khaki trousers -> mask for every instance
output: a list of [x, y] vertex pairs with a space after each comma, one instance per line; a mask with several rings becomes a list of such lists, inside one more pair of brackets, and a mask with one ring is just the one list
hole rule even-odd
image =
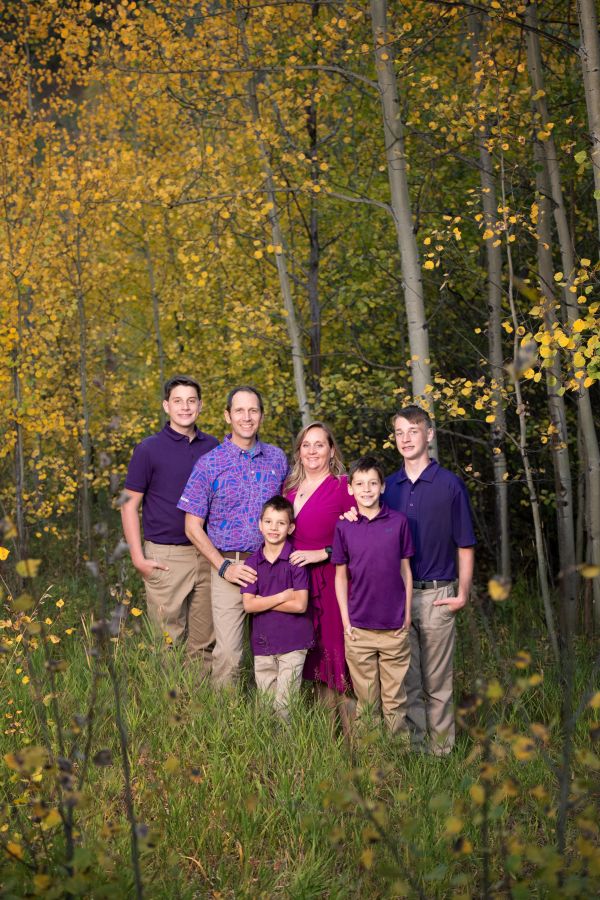
[[218, 575], [217, 569], [211, 568], [212, 609], [215, 633], [215, 645], [213, 653], [212, 679], [214, 684], [220, 687], [234, 684], [238, 679], [242, 660], [244, 627], [246, 615], [243, 606], [240, 586], [228, 582]]
[[397, 734], [407, 730], [406, 718], [407, 704], [407, 696], [404, 681], [409, 666], [410, 654], [410, 644], [408, 632], [404, 629], [390, 630], [372, 630], [353, 627], [354, 641], [345, 633], [345, 654], [357, 699], [356, 720], [360, 720], [370, 706], [376, 712], [382, 710], [385, 723], [392, 734]]
[[435, 589], [414, 590], [412, 605], [412, 624], [410, 632], [411, 656], [410, 665], [406, 680], [408, 703], [407, 717], [411, 733], [411, 743], [416, 748], [424, 747], [429, 733], [428, 750], [435, 755], [444, 755], [450, 752], [455, 743], [455, 729], [453, 703], [453, 659], [455, 643], [455, 614], [445, 606], [433, 606], [434, 600], [455, 596], [455, 583]]
[[165, 545], [146, 541], [144, 545], [144, 556], [167, 565], [169, 570], [154, 569], [149, 578], [144, 580], [145, 584], [148, 616], [153, 624], [162, 634], [167, 633], [174, 644], [186, 639], [186, 653], [189, 659], [197, 660], [209, 670], [211, 666], [214, 635], [211, 604], [210, 579], [210, 563], [191, 545]]
[[292, 696], [299, 693], [303, 668], [307, 653], [307, 648], [277, 655], [255, 655], [254, 660], [254, 668], [256, 684], [259, 691], [273, 695], [273, 702], [275, 710], [283, 718], [287, 720], [289, 703]]

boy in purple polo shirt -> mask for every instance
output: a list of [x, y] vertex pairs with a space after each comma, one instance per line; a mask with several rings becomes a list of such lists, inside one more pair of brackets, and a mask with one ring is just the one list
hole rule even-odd
[[282, 718], [287, 719], [290, 697], [298, 693], [307, 651], [315, 643], [312, 617], [307, 613], [309, 580], [307, 569], [291, 563], [289, 558], [292, 548], [288, 538], [294, 530], [294, 513], [292, 503], [281, 496], [274, 496], [263, 505], [258, 527], [264, 539], [264, 545], [248, 558], [247, 562], [257, 573], [256, 581], [241, 588], [244, 610], [251, 615], [251, 644], [254, 655], [255, 678], [258, 690], [273, 695], [275, 709]]
[[409, 637], [412, 591], [412, 578], [409, 559], [414, 551], [406, 516], [387, 508], [380, 500], [384, 487], [383, 471], [376, 457], [366, 455], [351, 466], [348, 486], [357, 503], [358, 517], [356, 522], [341, 520], [336, 524], [331, 560], [336, 566], [335, 588], [344, 627], [346, 657], [358, 701], [356, 715], [358, 721], [364, 715], [367, 708], [382, 709], [384, 722], [392, 734], [408, 734], [406, 719], [407, 698], [404, 682], [410, 659]]
[[[198, 382], [186, 375], [175, 375], [164, 384], [163, 408], [170, 420], [160, 432], [148, 437], [135, 447], [128, 469], [125, 484], [126, 501], [121, 508], [123, 529], [134, 566], [144, 580], [148, 616], [157, 629], [175, 644], [187, 635], [186, 650], [188, 658], [197, 660], [207, 672], [211, 667], [214, 632], [211, 604], [209, 563], [190, 541], [185, 532], [185, 513], [177, 508], [178, 500], [196, 462], [219, 444], [217, 439], [200, 431], [195, 425], [202, 408], [201, 391]], [[139, 510], [142, 505], [143, 545], [140, 528]]]

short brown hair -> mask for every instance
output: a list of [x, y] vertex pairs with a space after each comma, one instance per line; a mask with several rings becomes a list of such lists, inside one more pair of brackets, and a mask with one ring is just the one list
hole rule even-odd
[[260, 519], [262, 520], [267, 509], [271, 508], [278, 512], [287, 512], [289, 518], [290, 524], [293, 524], [295, 520], [294, 509], [292, 503], [286, 498], [280, 495], [275, 495], [265, 502], [261, 510]]
[[375, 470], [382, 485], [385, 483], [385, 478], [383, 468], [378, 458], [373, 455], [365, 455], [352, 463], [349, 469], [348, 482], [351, 484], [356, 473], [362, 472], [366, 472], [370, 470]]
[[433, 429], [433, 422], [427, 411], [415, 404], [411, 404], [394, 413], [392, 420], [392, 425], [395, 426], [397, 419], [401, 417], [413, 423], [424, 423], [428, 429]]
[[191, 377], [184, 375], [178, 374], [173, 376], [165, 382], [163, 390], [165, 400], [169, 401], [170, 394], [176, 386], [188, 386], [193, 388], [196, 390], [199, 401], [201, 398], [201, 389], [199, 383]]

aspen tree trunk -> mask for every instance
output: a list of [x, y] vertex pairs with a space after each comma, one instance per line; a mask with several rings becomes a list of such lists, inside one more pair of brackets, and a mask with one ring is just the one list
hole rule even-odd
[[92, 522], [90, 489], [91, 473], [91, 454], [90, 415], [88, 397], [87, 368], [87, 326], [85, 304], [85, 295], [83, 287], [81, 249], [81, 228], [77, 222], [75, 256], [76, 294], [79, 324], [79, 348], [80, 352], [79, 365], [80, 385], [83, 421], [81, 437], [83, 455], [82, 462], [81, 506], [82, 510], [82, 529], [84, 544], [88, 559], [92, 558], [93, 553], [92, 540]]
[[[566, 284], [564, 292], [564, 303], [568, 324], [572, 325], [578, 317], [578, 310], [574, 281], [575, 268], [572, 236], [569, 228], [560, 175], [556, 145], [550, 132], [548, 139], [541, 143], [549, 185], [560, 249], [562, 268]], [[600, 565], [600, 452], [588, 390], [581, 384], [576, 394], [580, 427], [585, 450], [586, 466], [586, 493], [589, 512], [588, 524], [590, 561], [594, 565]], [[537, 112], [546, 131], [550, 120], [546, 101], [538, 31], [538, 24], [536, 3], [529, 3], [526, 9], [525, 21], [531, 28], [526, 31], [527, 57]], [[600, 627], [600, 578], [595, 578], [593, 582], [594, 616], [596, 624]]]
[[[302, 337], [292, 293], [278, 206], [274, 180], [268, 150], [261, 131], [260, 109], [258, 99], [257, 87], [258, 75], [254, 73], [247, 83], [247, 102], [251, 115], [263, 173], [265, 193], [270, 207], [268, 217], [271, 226], [272, 242], [276, 249], [276, 263], [284, 306], [287, 329], [291, 347], [295, 390], [303, 426], [309, 425], [312, 417], [308, 397], [304, 367], [304, 356], [302, 346]], [[250, 57], [245, 31], [245, 13], [238, 13], [237, 20], [240, 31], [241, 41], [247, 65]]]
[[[499, 539], [497, 555], [497, 564], [503, 577], [509, 579], [511, 574], [507, 470], [506, 456], [504, 448], [506, 436], [506, 416], [504, 402], [505, 377], [502, 338], [502, 250], [491, 237], [485, 240], [487, 269], [488, 345], [491, 380], [491, 396], [496, 420], [491, 425], [491, 437], [497, 532]], [[477, 137], [484, 229], [494, 232], [497, 214], [497, 191], [492, 157], [488, 149], [489, 124], [485, 120], [481, 123]], [[481, 51], [481, 19], [478, 13], [469, 12], [470, 51], [475, 85], [475, 99], [477, 103], [480, 90], [477, 75], [480, 64], [479, 56]]]
[[[559, 392], [562, 381], [561, 352], [557, 351], [551, 366], [545, 369], [548, 401], [551, 422], [555, 430], [551, 437], [552, 459], [555, 473], [557, 533], [561, 576], [560, 580], [561, 608], [563, 612], [563, 630], [577, 624], [577, 600], [578, 584], [576, 564], [574, 514], [574, 504], [566, 416], [564, 398]], [[553, 294], [554, 276], [551, 247], [552, 243], [551, 226], [552, 213], [549, 198], [549, 188], [544, 167], [540, 165], [543, 152], [537, 141], [534, 146], [537, 165], [536, 176], [539, 209], [537, 250], [540, 291], [543, 298], [543, 316], [546, 329], [550, 334], [557, 321], [556, 308], [560, 306]]]
[[375, 50], [376, 69], [383, 114], [384, 134], [392, 210], [394, 218], [401, 261], [405, 305], [412, 362], [411, 366], [413, 395], [433, 413], [432, 398], [426, 391], [427, 386], [432, 384], [429, 345], [428, 327], [425, 315], [424, 298], [420, 262], [410, 204], [404, 136], [404, 126], [402, 120], [392, 45], [389, 41], [387, 29], [387, 0], [371, 0], [370, 4]]
[[154, 331], [154, 335], [157, 349], [160, 385], [160, 398], [162, 401], [162, 389], [165, 382], [165, 356], [160, 324], [160, 299], [156, 284], [154, 263], [148, 240], [145, 236], [147, 233], [146, 222], [142, 218], [143, 240], [143, 252], [146, 264], [152, 307]]
[[[309, 260], [307, 284], [307, 290], [310, 312], [310, 341], [311, 349], [310, 360], [313, 392], [318, 401], [322, 371], [321, 350], [321, 309], [319, 297], [319, 280], [320, 256], [318, 194], [314, 192], [310, 199], [310, 213], [308, 226], [309, 246]], [[307, 126], [311, 164], [311, 178], [313, 185], [318, 185], [319, 179], [317, 117], [317, 107], [314, 96], [318, 83], [318, 76], [314, 77], [312, 94], [307, 112]], [[320, 12], [320, 0], [316, 1], [311, 6], [311, 17], [314, 23]], [[315, 53], [315, 64], [318, 57]]]
[[[540, 506], [530, 461], [527, 439], [527, 413], [521, 389], [518, 361], [519, 352], [518, 321], [514, 296], [514, 274], [510, 244], [507, 243], [506, 252], [508, 267], [508, 296], [513, 325], [513, 350], [514, 386], [519, 424], [519, 449], [523, 465], [532, 514], [539, 580], [549, 640], [557, 664], [561, 660], [552, 607], [547, 563], [544, 542]], [[506, 211], [506, 201], [502, 185], [502, 206]]]
[[[14, 467], [15, 475], [15, 524], [17, 533], [16, 542], [19, 559], [25, 559], [28, 555], [28, 531], [25, 514], [25, 487], [24, 438], [23, 429], [19, 419], [23, 397], [21, 381], [19, 370], [19, 349], [16, 347], [13, 359], [13, 371], [12, 376], [15, 405], [15, 416], [13, 423], [15, 434], [15, 463]], [[17, 291], [18, 317], [17, 330], [19, 337], [19, 347], [23, 347], [23, 321], [22, 288], [17, 279]]]
[[598, 231], [600, 239], [600, 44], [597, 5], [595, 0], [577, 0], [577, 7], [580, 35], [580, 45], [579, 54], [581, 59], [591, 147], [591, 158], [593, 170], [597, 217]]

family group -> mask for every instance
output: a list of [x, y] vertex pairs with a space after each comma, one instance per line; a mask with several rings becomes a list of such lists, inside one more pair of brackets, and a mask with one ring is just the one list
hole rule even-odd
[[472, 583], [475, 538], [467, 490], [461, 479], [429, 457], [434, 428], [427, 412], [414, 404], [396, 412], [392, 429], [404, 466], [386, 478], [377, 457], [368, 455], [352, 463], [347, 476], [339, 448], [330, 427], [319, 421], [302, 428], [295, 442], [290, 466], [283, 450], [259, 439], [265, 409], [259, 390], [246, 384], [234, 388], [228, 394], [224, 416], [230, 432], [221, 442], [196, 427], [202, 404], [200, 384], [189, 376], [175, 375], [165, 384], [163, 406], [168, 423], [134, 448], [125, 483], [126, 501], [121, 508], [124, 532], [133, 564], [144, 580], [149, 619], [172, 643], [186, 640], [186, 653], [220, 689], [236, 682], [241, 668], [246, 617], [250, 615], [250, 636], [257, 688], [272, 697], [276, 710], [284, 719], [303, 678], [310, 681], [349, 731], [352, 692], [357, 696], [356, 719], [381, 711], [387, 727], [416, 750], [445, 756], [454, 746], [453, 671], [456, 613], [466, 604]]

